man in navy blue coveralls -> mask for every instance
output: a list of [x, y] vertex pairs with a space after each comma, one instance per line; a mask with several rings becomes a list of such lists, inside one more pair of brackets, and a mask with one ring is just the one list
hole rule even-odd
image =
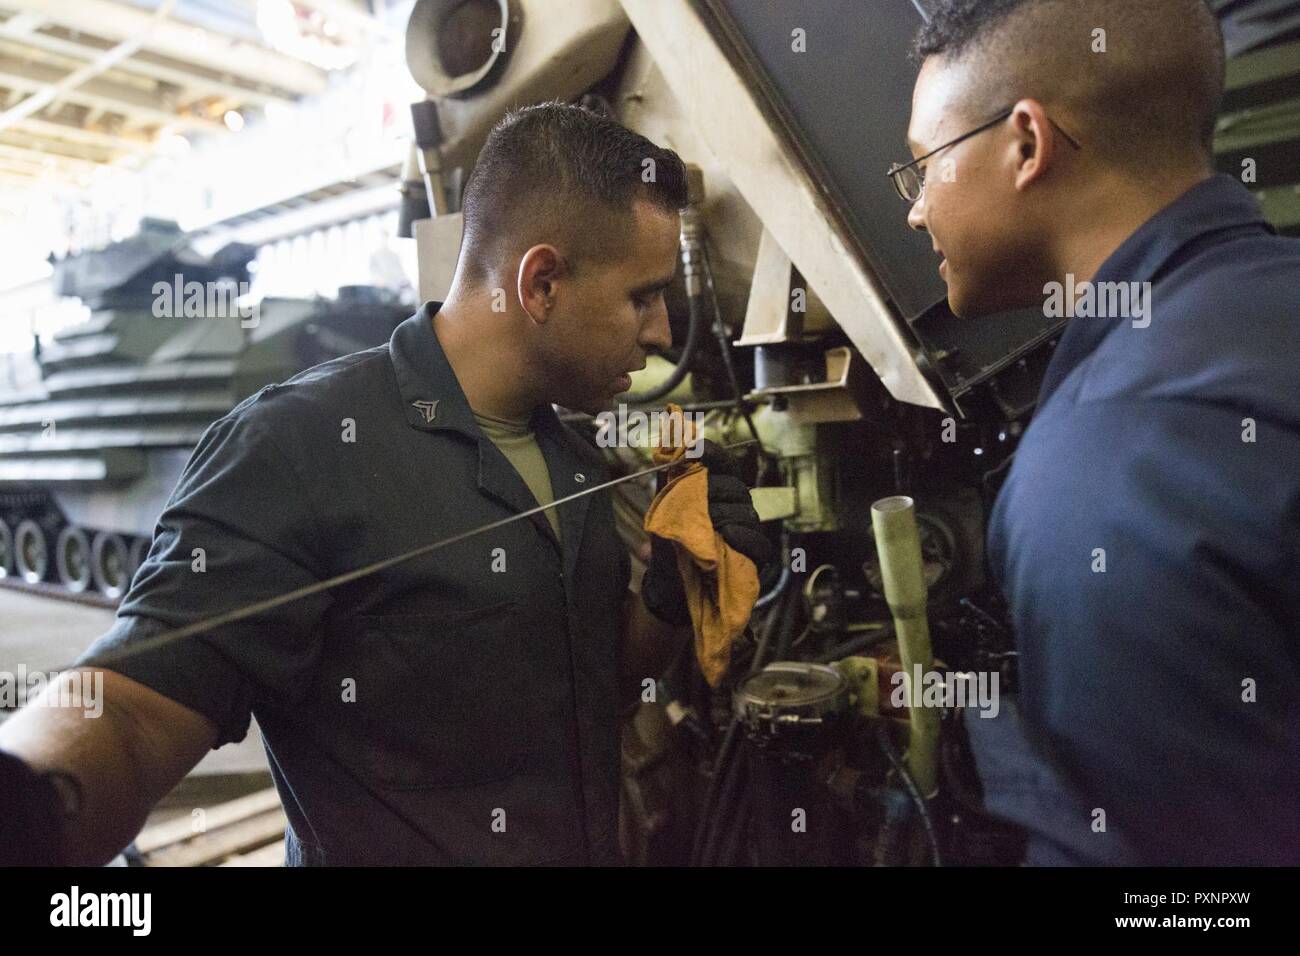
[[908, 140], [926, 175], [908, 221], [933, 239], [954, 312], [972, 320], [1010, 308], [1038, 305], [1070, 316], [1041, 388], [1038, 406], [990, 516], [988, 563], [1009, 604], [1019, 652], [1019, 700], [1004, 701], [998, 718], [965, 720], [990, 811], [1026, 828], [1032, 864], [1294, 864], [1300, 856], [1300, 242], [1276, 236], [1240, 181], [1211, 172], [1211, 140], [1223, 88], [1224, 58], [1217, 22], [1201, 0], [992, 0], [940, 0], [917, 42], [921, 61]]

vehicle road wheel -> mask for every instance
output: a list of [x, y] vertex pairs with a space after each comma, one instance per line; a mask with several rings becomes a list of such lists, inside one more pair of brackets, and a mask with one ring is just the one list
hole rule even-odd
[[4, 578], [13, 573], [14, 565], [14, 538], [13, 533], [6, 522], [0, 519], [0, 578]]
[[70, 524], [59, 533], [56, 546], [56, 562], [59, 580], [70, 592], [79, 593], [86, 591], [92, 584], [91, 547], [89, 538], [84, 530]]
[[44, 530], [35, 521], [25, 520], [19, 524], [14, 533], [14, 563], [17, 574], [29, 583], [38, 583], [44, 580], [49, 567], [49, 546]]
[[126, 542], [121, 535], [107, 532], [97, 532], [93, 539], [91, 554], [91, 568], [93, 580], [97, 590], [109, 599], [118, 599], [123, 595], [131, 580], [130, 555]]

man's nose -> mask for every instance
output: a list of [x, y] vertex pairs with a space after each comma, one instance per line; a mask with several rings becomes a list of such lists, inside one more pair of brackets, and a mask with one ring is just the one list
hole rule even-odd
[[640, 342], [647, 350], [652, 349], [664, 351], [672, 347], [672, 336], [666, 304], [660, 296], [655, 306], [652, 314], [647, 320], [643, 327]]
[[925, 197], [923, 192], [922, 196], [912, 205], [907, 218], [909, 226], [915, 230], [923, 232], [927, 231], [925, 223]]

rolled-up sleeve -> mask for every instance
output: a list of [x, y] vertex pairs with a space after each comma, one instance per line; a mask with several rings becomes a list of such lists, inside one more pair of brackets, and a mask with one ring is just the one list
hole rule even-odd
[[140, 644], [159, 634], [306, 586], [327, 576], [320, 559], [321, 530], [302, 466], [285, 456], [276, 440], [275, 419], [255, 397], [209, 427], [193, 453], [158, 520], [151, 547], [117, 613], [116, 624], [81, 656], [77, 666], [103, 666], [133, 679], [206, 716], [219, 728], [216, 746], [244, 739], [254, 703], [290, 704], [304, 693], [319, 660], [319, 624], [330, 599], [327, 591], [299, 599], [204, 633], [159, 646]]

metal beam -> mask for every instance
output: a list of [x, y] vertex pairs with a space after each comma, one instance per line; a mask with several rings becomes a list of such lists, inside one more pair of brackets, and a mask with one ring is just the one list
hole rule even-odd
[[[216, 95], [259, 105], [294, 102], [297, 98], [292, 92], [276, 88], [264, 82], [248, 81], [247, 86], [227, 71], [218, 71], [190, 62], [185, 62], [145, 50], [138, 50], [132, 57], [115, 68], [120, 71], [170, 83], [207, 95]], [[52, 32], [67, 30], [61, 27], [50, 28], [46, 31], [12, 32], [10, 28], [18, 16], [0, 25], [0, 37], [17, 41], [34, 48], [76, 60], [90, 59], [113, 46], [112, 41], [81, 31], [65, 37]]]
[[[64, 98], [69, 101], [131, 116], [151, 124], [176, 125], [190, 128], [225, 129], [221, 123], [200, 117], [184, 115], [159, 108], [157, 98], [138, 88], [98, 78], [89, 80], [77, 87], [64, 93]], [[60, 81], [67, 75], [65, 71], [40, 63], [26, 62], [12, 55], [0, 54], [0, 85], [34, 93]]]
[[91, 159], [46, 151], [38, 147], [27, 147], [11, 143], [0, 137], [0, 155], [17, 162], [26, 162], [35, 165], [52, 165], [56, 167], [70, 169], [82, 172], [91, 172], [103, 166], [101, 162]]
[[[162, 25], [147, 39], [145, 49], [182, 61], [199, 63], [219, 72], [267, 83], [299, 95], [319, 94], [326, 89], [326, 78], [323, 71], [311, 65], [246, 41], [218, 35], [194, 26], [172, 21]], [[126, 40], [141, 34], [152, 17], [150, 11], [106, 0], [3, 0], [5, 8], [36, 14], [45, 20], [75, 30], [92, 23], [96, 33], [113, 41]]]
[[13, 148], [93, 163], [108, 163], [117, 157], [112, 151], [102, 147], [63, 142], [46, 138], [35, 137], [24, 130], [0, 130], [0, 143]]
[[44, 137], [106, 148], [130, 153], [152, 153], [155, 147], [152, 141], [89, 128], [45, 117], [41, 118], [29, 117], [19, 124], [18, 129]]
[[208, 234], [221, 237], [222, 243], [234, 241], [260, 245], [312, 231], [341, 222], [346, 222], [398, 208], [401, 200], [396, 181], [390, 184], [352, 191], [229, 228], [211, 228]]
[[93, 61], [78, 68], [58, 81], [35, 93], [20, 103], [0, 114], [0, 131], [10, 127], [25, 118], [35, 114], [58, 99], [61, 94], [74, 90], [93, 78], [105, 72], [129, 57], [145, 43], [151, 33], [164, 23], [178, 0], [162, 0], [150, 19], [143, 33], [119, 44], [97, 56]]

